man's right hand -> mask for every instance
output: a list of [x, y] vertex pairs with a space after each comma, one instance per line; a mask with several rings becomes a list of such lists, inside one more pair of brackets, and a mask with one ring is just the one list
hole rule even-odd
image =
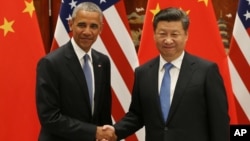
[[117, 140], [117, 136], [115, 134], [115, 130], [113, 126], [109, 125], [104, 125], [103, 127], [99, 126], [97, 127], [96, 138], [97, 141], [115, 141]]

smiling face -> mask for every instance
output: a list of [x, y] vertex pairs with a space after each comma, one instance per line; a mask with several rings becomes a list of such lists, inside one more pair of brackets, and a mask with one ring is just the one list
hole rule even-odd
[[155, 29], [154, 36], [155, 43], [158, 50], [164, 59], [169, 62], [177, 58], [181, 55], [184, 50], [188, 37], [188, 33], [183, 29], [182, 22], [180, 21], [159, 21]]
[[73, 34], [73, 37], [77, 45], [86, 52], [88, 52], [92, 45], [96, 40], [98, 36], [101, 32], [102, 28], [102, 24], [101, 17], [100, 13], [96, 12], [84, 11], [85, 10], [81, 10], [77, 11], [76, 15], [73, 19], [69, 21], [69, 27]]

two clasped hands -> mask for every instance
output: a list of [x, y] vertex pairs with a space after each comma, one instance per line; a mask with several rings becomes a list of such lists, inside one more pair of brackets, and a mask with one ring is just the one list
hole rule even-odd
[[113, 126], [109, 125], [106, 125], [102, 126], [98, 126], [97, 129], [96, 137], [96, 141], [116, 141], [117, 139], [117, 137], [115, 133], [115, 128]]

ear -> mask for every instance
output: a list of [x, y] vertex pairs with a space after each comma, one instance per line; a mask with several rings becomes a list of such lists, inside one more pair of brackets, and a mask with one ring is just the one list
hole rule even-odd
[[101, 34], [101, 31], [102, 33], [104, 23], [101, 23], [100, 25], [100, 29], [99, 34]]
[[187, 42], [188, 38], [189, 35], [187, 30], [186, 35], [186, 40]]
[[68, 22], [69, 27], [70, 31], [72, 31], [73, 21], [71, 18]]
[[156, 33], [154, 31], [153, 38], [155, 42], [156, 40]]

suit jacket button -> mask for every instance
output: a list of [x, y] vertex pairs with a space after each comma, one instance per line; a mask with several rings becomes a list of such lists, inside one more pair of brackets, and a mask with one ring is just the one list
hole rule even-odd
[[167, 131], [168, 129], [168, 127], [164, 127], [164, 131]]

